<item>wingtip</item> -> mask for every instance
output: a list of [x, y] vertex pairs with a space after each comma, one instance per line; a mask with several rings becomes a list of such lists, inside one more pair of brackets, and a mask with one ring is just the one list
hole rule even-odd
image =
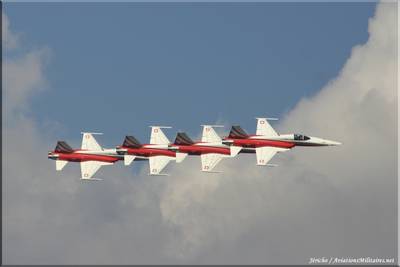
[[103, 135], [103, 133], [97, 132], [81, 132], [81, 134], [92, 134], [99, 135]]
[[258, 121], [258, 119], [273, 120], [279, 120], [279, 118], [271, 117], [255, 117], [255, 119], [257, 119]]
[[104, 179], [98, 178], [80, 178], [81, 181], [101, 181]]
[[165, 173], [154, 174], [150, 173], [147, 175], [152, 176], [170, 176], [170, 174], [163, 174]]
[[215, 171], [211, 170], [213, 171], [207, 170], [202, 170], [202, 172], [209, 173], [224, 173], [221, 171]]
[[207, 127], [217, 127], [222, 128], [226, 126], [222, 125], [218, 125], [206, 124], [201, 124], [200, 126], [205, 127], [209, 126]]
[[169, 129], [173, 127], [171, 126], [164, 126], [153, 125], [149, 126], [151, 128], [155, 127]]

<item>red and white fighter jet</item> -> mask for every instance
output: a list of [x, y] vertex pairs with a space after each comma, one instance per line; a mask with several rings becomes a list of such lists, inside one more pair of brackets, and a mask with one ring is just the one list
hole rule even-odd
[[256, 153], [257, 165], [277, 166], [274, 164], [268, 164], [268, 163], [276, 153], [288, 150], [296, 146], [336, 146], [342, 144], [338, 142], [299, 134], [286, 134], [280, 135], [274, 130], [268, 122], [268, 120], [278, 120], [274, 118], [257, 118], [257, 129], [255, 135], [249, 135], [239, 126], [232, 126], [229, 136], [224, 138], [223, 143], [242, 147], [241, 153]]
[[235, 157], [243, 147], [239, 146], [233, 145], [230, 146], [224, 145], [221, 138], [215, 131], [212, 127], [222, 127], [217, 125], [202, 125], [203, 129], [201, 141], [197, 142], [192, 141], [187, 135], [186, 133], [182, 132], [178, 133], [174, 142], [170, 147], [170, 149], [176, 151], [177, 155], [182, 154], [180, 157], [185, 157], [188, 155], [200, 155], [202, 167], [202, 171], [207, 172], [213, 172], [214, 167], [224, 158], [229, 157], [227, 158]]
[[185, 157], [185, 156], [169, 149], [170, 142], [163, 132], [161, 128], [170, 128], [172, 127], [158, 126], [151, 126], [151, 135], [149, 144], [141, 144], [135, 137], [131, 136], [126, 136], [124, 141], [122, 145], [117, 147], [117, 153], [124, 155], [124, 161], [125, 165], [129, 165], [135, 160], [149, 160], [150, 175], [168, 175], [160, 173], [167, 165], [170, 161], [174, 160], [178, 163], [182, 161]]
[[64, 141], [58, 141], [55, 150], [48, 152], [48, 158], [56, 161], [56, 170], [61, 171], [65, 166], [69, 162], [80, 162], [81, 170], [81, 180], [102, 180], [97, 178], [93, 178], [93, 175], [99, 170], [101, 166], [109, 165], [113, 165], [117, 160], [122, 160], [123, 156], [117, 154], [115, 149], [105, 149], [101, 147], [93, 136], [93, 134], [101, 134], [99, 133], [92, 133], [82, 132], [83, 135], [81, 149], [73, 149]]

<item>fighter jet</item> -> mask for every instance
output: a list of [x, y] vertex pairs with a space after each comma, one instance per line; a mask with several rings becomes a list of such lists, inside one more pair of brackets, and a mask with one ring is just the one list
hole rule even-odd
[[82, 132], [83, 135], [81, 149], [73, 149], [64, 141], [58, 141], [55, 150], [48, 152], [48, 158], [56, 161], [56, 170], [61, 171], [65, 167], [68, 162], [80, 162], [81, 168], [81, 180], [102, 180], [97, 178], [93, 178], [93, 175], [99, 170], [101, 166], [109, 165], [113, 165], [117, 160], [122, 160], [123, 156], [117, 154], [115, 149], [105, 149], [101, 147], [93, 136], [93, 134], [101, 134], [99, 133], [94, 133]]
[[201, 159], [202, 168], [201, 170], [205, 172], [217, 172], [212, 170], [223, 158], [236, 156], [243, 147], [234, 145], [228, 146], [223, 144], [221, 138], [215, 131], [212, 127], [222, 127], [218, 125], [202, 125], [203, 127], [202, 137], [200, 142], [195, 142], [190, 139], [186, 133], [179, 131], [174, 142], [170, 147], [170, 149], [175, 151], [180, 154], [183, 154], [179, 157], [185, 157], [188, 155], [200, 155]]
[[182, 162], [185, 156], [169, 149], [170, 142], [163, 132], [161, 128], [170, 128], [172, 127], [155, 126], [151, 126], [151, 131], [150, 144], [141, 144], [135, 137], [131, 136], [126, 136], [124, 141], [122, 145], [117, 147], [117, 153], [124, 155], [124, 164], [129, 165], [135, 160], [149, 160], [150, 175], [168, 175], [160, 173], [167, 165], [171, 160], [175, 160], [177, 163]]
[[242, 147], [241, 153], [256, 153], [257, 165], [268, 166], [277, 166], [274, 164], [268, 164], [268, 163], [276, 153], [286, 151], [296, 146], [336, 146], [342, 144], [338, 142], [299, 134], [278, 134], [269, 123], [268, 120], [278, 120], [275, 118], [257, 118], [257, 129], [255, 135], [249, 135], [238, 125], [232, 127], [229, 136], [224, 138], [223, 143], [229, 145], [229, 144]]

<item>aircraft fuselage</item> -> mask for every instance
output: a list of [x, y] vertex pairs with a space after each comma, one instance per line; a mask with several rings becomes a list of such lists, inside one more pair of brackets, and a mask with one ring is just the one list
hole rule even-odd
[[169, 150], [166, 148], [162, 148], [152, 147], [152, 145], [143, 145], [142, 147], [136, 148], [121, 146], [117, 148], [117, 151], [124, 152], [127, 154], [142, 157], [161, 156], [176, 157], [176, 152]]
[[199, 155], [213, 153], [217, 154], [230, 155], [231, 151], [230, 148], [224, 145], [220, 144], [215, 144], [198, 142], [191, 145], [178, 145], [174, 144], [172, 148], [176, 149], [178, 153], [179, 152], [182, 153], [186, 153], [189, 155]]
[[48, 153], [48, 158], [56, 160], [61, 160], [73, 162], [95, 161], [108, 162], [112, 163], [122, 159], [120, 156], [116, 155], [112, 155], [107, 151], [108, 152], [100, 151], [99, 152], [80, 150], [76, 150], [71, 153], [65, 153], [53, 151]]
[[295, 146], [295, 143], [288, 141], [279, 140], [259, 139], [250, 138], [246, 139], [237, 139], [227, 138], [223, 140], [231, 140], [233, 145], [238, 146], [240, 146], [246, 148], [254, 148], [267, 146], [274, 147], [287, 148], [291, 148]]
[[[252, 149], [259, 147], [273, 147], [290, 149], [296, 146], [324, 146], [339, 145], [340, 143], [335, 141], [327, 140], [315, 137], [310, 137], [301, 135], [293, 134], [284, 134], [286, 135], [270, 136], [250, 135], [246, 138], [230, 138], [228, 137], [224, 138], [224, 143], [228, 143], [245, 148], [249, 148], [249, 149], [241, 151], [241, 153], [251, 153]], [[299, 136], [304, 140], [295, 140]]]

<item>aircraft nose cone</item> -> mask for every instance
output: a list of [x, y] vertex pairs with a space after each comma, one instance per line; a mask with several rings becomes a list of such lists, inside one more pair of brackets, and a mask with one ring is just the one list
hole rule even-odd
[[48, 152], [48, 158], [51, 159], [58, 159], [58, 154], [54, 154], [53, 152]]
[[326, 144], [332, 146], [337, 146], [342, 144], [342, 143], [334, 141], [328, 140], [326, 140]]

